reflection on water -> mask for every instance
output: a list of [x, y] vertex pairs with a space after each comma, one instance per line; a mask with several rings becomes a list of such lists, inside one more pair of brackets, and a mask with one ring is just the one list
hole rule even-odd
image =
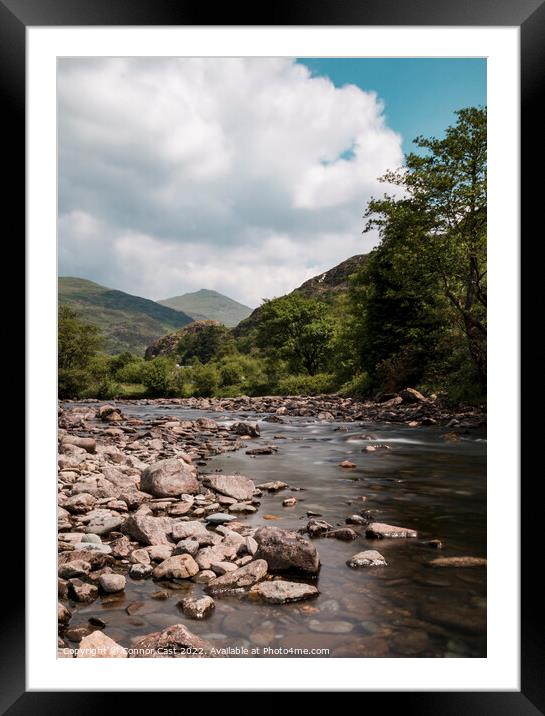
[[[261, 421], [261, 443], [276, 443], [278, 453], [254, 458], [241, 451], [219, 455], [210, 460], [205, 470], [245, 474], [257, 483], [279, 479], [298, 489], [296, 506], [282, 507], [282, 500], [291, 493], [264, 494], [258, 512], [245, 518], [252, 525], [272, 524], [297, 530], [306, 524], [308, 509], [334, 525], [343, 525], [347, 516], [372, 509], [376, 520], [418, 529], [420, 539], [371, 541], [362, 536], [350, 543], [320, 538], [316, 543], [323, 565], [317, 583], [321, 595], [312, 601], [276, 606], [255, 604], [243, 596], [219, 598], [213, 616], [202, 622], [187, 619], [176, 606], [182, 595], [202, 593], [202, 586], [189, 583], [168, 585], [128, 579], [126, 593], [77, 607], [70, 626], [86, 622], [90, 616], [101, 616], [107, 623], [104, 632], [127, 647], [135, 637], [181, 622], [219, 647], [259, 646], [261, 656], [274, 656], [263, 651], [264, 647], [283, 648], [282, 656], [289, 656], [292, 649], [329, 649], [329, 656], [397, 657], [401, 656], [482, 657], [486, 655], [486, 569], [432, 569], [426, 563], [438, 556], [486, 556], [486, 443], [482, 435], [449, 442], [441, 429], [358, 423], [317, 423], [290, 417], [283, 425]], [[171, 406], [126, 405], [122, 408], [126, 414], [146, 418], [173, 414], [191, 420], [204, 414]], [[353, 554], [367, 548], [378, 548], [387, 560], [388, 567], [353, 570], [344, 564]], [[206, 412], [206, 416], [225, 422], [253, 415]], [[439, 538], [444, 546], [440, 553], [423, 542]], [[354, 470], [344, 470], [337, 465], [347, 458], [358, 465]], [[392, 449], [378, 448], [373, 452], [361, 452], [364, 445], [388, 445]], [[264, 521], [264, 514], [279, 517], [273, 522]]]

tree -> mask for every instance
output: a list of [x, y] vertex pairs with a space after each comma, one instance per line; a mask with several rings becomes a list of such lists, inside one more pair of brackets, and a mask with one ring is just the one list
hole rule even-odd
[[486, 108], [467, 108], [458, 111], [456, 124], [448, 128], [443, 139], [417, 137], [415, 142], [424, 152], [407, 154], [404, 168], [386, 174], [382, 180], [401, 187], [401, 197], [385, 195], [382, 199], [370, 201], [366, 214], [368, 220], [366, 230], [377, 227], [384, 244], [392, 245], [392, 234], [398, 232], [403, 223], [409, 228], [396, 243], [396, 258], [401, 283], [415, 294], [423, 287], [436, 286], [437, 296], [443, 298], [450, 308], [452, 317], [464, 334], [468, 351], [481, 387], [486, 383]]
[[93, 376], [90, 369], [92, 361], [101, 345], [102, 341], [98, 328], [85, 323], [81, 321], [78, 313], [65, 305], [59, 307], [58, 326], [58, 393], [60, 398], [79, 397], [87, 389], [93, 380]]
[[231, 330], [222, 324], [211, 322], [201, 321], [191, 325], [185, 329], [177, 347], [177, 351], [181, 362], [187, 363], [196, 358], [203, 363], [209, 362], [212, 358], [221, 357], [234, 350], [234, 339]]
[[267, 351], [274, 351], [279, 357], [288, 359], [296, 370], [302, 366], [311, 376], [316, 374], [328, 357], [333, 330], [333, 323], [326, 305], [315, 299], [304, 297], [296, 292], [283, 297], [265, 301], [262, 306], [256, 337], [257, 345]]

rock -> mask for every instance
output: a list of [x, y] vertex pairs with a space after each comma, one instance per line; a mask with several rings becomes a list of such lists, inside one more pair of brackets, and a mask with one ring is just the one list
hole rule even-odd
[[248, 503], [244, 503], [236, 503], [229, 506], [230, 512], [246, 514], [251, 514], [257, 512], [256, 508], [252, 505]]
[[92, 570], [99, 569], [112, 562], [112, 558], [108, 554], [91, 549], [91, 545], [85, 545], [85, 549], [79, 549], [72, 551], [60, 553], [58, 557], [58, 563], [59, 567], [69, 562], [77, 560], [82, 560], [89, 563], [91, 566]]
[[64, 435], [60, 444], [65, 445], [73, 445], [83, 449], [84, 450], [89, 453], [95, 453], [96, 449], [96, 442], [93, 438], [89, 438], [79, 437], [71, 435]]
[[210, 596], [206, 595], [199, 598], [187, 597], [179, 601], [178, 605], [185, 615], [193, 619], [203, 619], [209, 616], [215, 608], [215, 602]]
[[338, 539], [345, 541], [351, 541], [357, 538], [358, 534], [352, 529], [348, 527], [342, 527], [344, 528], [339, 528], [328, 531], [325, 536], [329, 538], [333, 538]]
[[191, 511], [193, 504], [192, 502], [181, 501], [168, 507], [168, 514], [173, 517], [176, 517], [184, 515]]
[[59, 602], [58, 605], [58, 620], [59, 624], [65, 625], [70, 621], [71, 615], [70, 610]]
[[412, 388], [407, 388], [399, 392], [399, 397], [402, 399], [403, 403], [424, 403], [428, 402], [426, 398], [418, 391]]
[[132, 565], [129, 570], [129, 574], [131, 578], [136, 579], [145, 579], [151, 576], [153, 571], [152, 565], [141, 564], [137, 563]]
[[172, 555], [173, 551], [173, 545], [155, 545], [147, 548], [150, 560], [155, 562], [160, 561], [164, 561]]
[[211, 475], [205, 475], [203, 479], [204, 484], [214, 490], [228, 497], [232, 497], [238, 501], [243, 501], [251, 499], [255, 490], [254, 482], [248, 478], [240, 475], [229, 475], [213, 474]]
[[[125, 518], [115, 511], [98, 509], [93, 511], [91, 518], [85, 528], [85, 532], [100, 535], [106, 535], [113, 531], [117, 530], [124, 523]], [[88, 517], [92, 514], [89, 512]]]
[[126, 585], [126, 578], [122, 575], [113, 573], [111, 574], [103, 574], [100, 576], [98, 581], [101, 588], [105, 593], [112, 593], [119, 592], [124, 590]]
[[235, 516], [225, 513], [212, 513], [214, 514], [207, 515], [205, 519], [207, 523], [216, 524], [223, 524], [235, 520], [236, 518]]
[[60, 578], [67, 579], [84, 576], [88, 574], [91, 570], [91, 563], [81, 560], [75, 560], [60, 566], [58, 572]]
[[140, 548], [142, 549], [137, 549], [133, 551], [130, 555], [130, 561], [133, 563], [149, 565], [151, 561], [150, 555], [148, 550], [144, 548]]
[[356, 467], [358, 466], [354, 463], [348, 460], [343, 460], [340, 464], [339, 462], [339, 467], [341, 467], [347, 469], [351, 469]]
[[238, 546], [230, 544], [220, 543], [214, 546], [205, 548], [199, 551], [196, 557], [196, 560], [199, 567], [206, 570], [211, 569], [213, 564], [225, 561], [226, 558], [230, 559], [234, 557], [238, 550]]
[[450, 567], [456, 567], [460, 568], [471, 567], [477, 567], [486, 566], [487, 560], [483, 558], [479, 558], [468, 556], [461, 556], [459, 557], [450, 557], [438, 558], [431, 560], [428, 564], [428, 566], [441, 568]]
[[194, 469], [176, 458], [162, 460], [151, 465], [144, 470], [141, 476], [140, 483], [140, 490], [151, 494], [156, 497], [178, 497], [183, 494], [197, 494], [199, 490], [199, 483], [194, 474]]
[[260, 436], [260, 430], [259, 425], [255, 422], [236, 422], [231, 427], [231, 431], [238, 435], [248, 436], [252, 438], [256, 438]]
[[249, 555], [253, 555], [257, 552], [258, 546], [258, 545], [255, 539], [250, 535], [245, 538], [245, 543], [246, 551], [247, 551]]
[[293, 572], [316, 576], [320, 568], [320, 560], [316, 549], [313, 544], [294, 531], [273, 527], [261, 527], [254, 533], [254, 538], [259, 545], [255, 557], [266, 561], [271, 571], [276, 572]]
[[104, 554], [110, 554], [112, 550], [110, 546], [111, 545], [99, 543], [86, 543], [82, 542], [74, 545], [74, 550], [84, 550], [103, 553]]
[[258, 447], [249, 449], [245, 451], [245, 454], [252, 456], [266, 455], [270, 455], [275, 453], [279, 450], [274, 446], [264, 446], [262, 447]]
[[63, 508], [74, 514], [86, 513], [92, 509], [96, 503], [96, 498], [92, 495], [88, 493], [79, 493], [81, 494], [76, 494], [68, 498], [63, 504]]
[[198, 584], [207, 584], [218, 577], [212, 570], [202, 570], [196, 575], [192, 579], [192, 581]]
[[269, 581], [258, 583], [252, 587], [249, 594], [272, 604], [281, 604], [303, 600], [315, 597], [319, 594], [318, 589], [311, 585], [285, 581], [281, 580]]
[[98, 544], [102, 544], [101, 536], [94, 533], [89, 533], [87, 534], [83, 534], [81, 535], [81, 539], [79, 540], [81, 543]]
[[312, 537], [318, 537], [326, 534], [329, 530], [334, 529], [332, 525], [323, 520], [314, 518], [310, 519], [305, 528], [305, 531]]
[[374, 523], [369, 524], [366, 530], [366, 537], [379, 539], [386, 538], [412, 538], [417, 537], [417, 532], [411, 529], [382, 523], [372, 522]]
[[219, 536], [213, 532], [207, 530], [205, 525], [201, 522], [193, 520], [194, 521], [181, 522], [177, 522], [173, 524], [171, 529], [172, 533], [172, 537], [176, 540], [182, 540], [191, 539], [197, 541], [201, 545], [211, 545], [220, 541]]
[[206, 592], [212, 595], [229, 593], [241, 591], [252, 586], [264, 578], [267, 573], [267, 562], [262, 559], [257, 559], [242, 567], [233, 572], [227, 573], [209, 582], [205, 588]]
[[310, 620], [308, 625], [310, 630], [314, 632], [332, 634], [343, 634], [351, 632], [353, 629], [353, 624], [346, 621], [341, 621], [327, 620], [323, 621], [315, 619]]
[[380, 566], [387, 566], [387, 563], [382, 555], [377, 550], [365, 550], [354, 555], [347, 561], [347, 565], [352, 568], [356, 568]]
[[130, 655], [136, 658], [197, 658], [214, 656], [214, 652], [210, 654], [211, 648], [210, 644], [194, 634], [182, 624], [175, 624], [159, 632], [152, 633], [140, 638], [134, 644]]
[[212, 419], [204, 417], [200, 417], [195, 422], [198, 428], [205, 430], [210, 430], [214, 431], [218, 430], [218, 425], [216, 421]]
[[135, 513], [126, 520], [123, 526], [123, 530], [136, 540], [146, 545], [169, 544], [167, 536], [171, 531], [172, 527], [172, 520], [168, 517], [155, 517], [144, 514]]
[[349, 524], [363, 525], [367, 523], [364, 517], [360, 515], [355, 514], [350, 516], [346, 518], [346, 523]]
[[95, 600], [98, 596], [98, 589], [97, 585], [85, 583], [78, 579], [71, 579], [69, 585], [69, 595], [76, 601], [84, 603], [89, 603]]
[[271, 481], [269, 482], [262, 483], [258, 485], [257, 484], [257, 488], [269, 492], [276, 492], [283, 489], [290, 487], [288, 484], [282, 481]]
[[188, 554], [183, 554], [170, 557], [157, 566], [153, 571], [153, 577], [156, 579], [186, 579], [191, 577], [198, 573], [199, 567], [193, 558]]
[[173, 551], [172, 555], [174, 556], [184, 554], [188, 554], [194, 557], [199, 550], [199, 541], [192, 539], [183, 539], [178, 542]]
[[293, 506], [297, 503], [297, 499], [295, 497], [291, 497], [283, 500], [282, 505], [286, 507]]
[[97, 630], [82, 639], [77, 654], [77, 658], [127, 658], [128, 654], [126, 649], [99, 630]]
[[224, 562], [210, 562], [210, 568], [216, 575], [220, 576], [225, 574], [229, 572], [237, 571], [237, 565], [230, 562]]
[[[123, 559], [128, 557], [131, 550], [130, 541], [125, 535], [115, 540], [110, 543], [111, 552], [114, 557], [119, 559]], [[90, 537], [93, 535], [88, 535], [86, 536]]]

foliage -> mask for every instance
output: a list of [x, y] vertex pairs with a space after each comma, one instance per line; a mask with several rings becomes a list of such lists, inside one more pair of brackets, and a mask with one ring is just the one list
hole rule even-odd
[[177, 347], [177, 351], [181, 363], [185, 364], [195, 359], [203, 363], [207, 363], [214, 357], [220, 357], [234, 351], [234, 341], [231, 331], [223, 325], [211, 323], [209, 324], [199, 325], [199, 329], [192, 332], [185, 332], [179, 342]]

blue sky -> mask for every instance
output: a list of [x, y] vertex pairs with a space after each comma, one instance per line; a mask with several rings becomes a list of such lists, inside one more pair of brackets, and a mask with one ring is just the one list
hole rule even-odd
[[432, 136], [441, 136], [445, 128], [455, 121], [454, 110], [467, 106], [486, 105], [486, 59], [476, 58], [359, 58], [353, 59], [341, 58], [325, 59], [298, 59], [312, 71], [313, 75], [328, 76], [337, 88], [353, 83], [365, 91], [375, 90], [385, 105], [385, 116], [390, 127], [403, 136], [403, 151], [415, 151], [412, 141], [417, 135]]

